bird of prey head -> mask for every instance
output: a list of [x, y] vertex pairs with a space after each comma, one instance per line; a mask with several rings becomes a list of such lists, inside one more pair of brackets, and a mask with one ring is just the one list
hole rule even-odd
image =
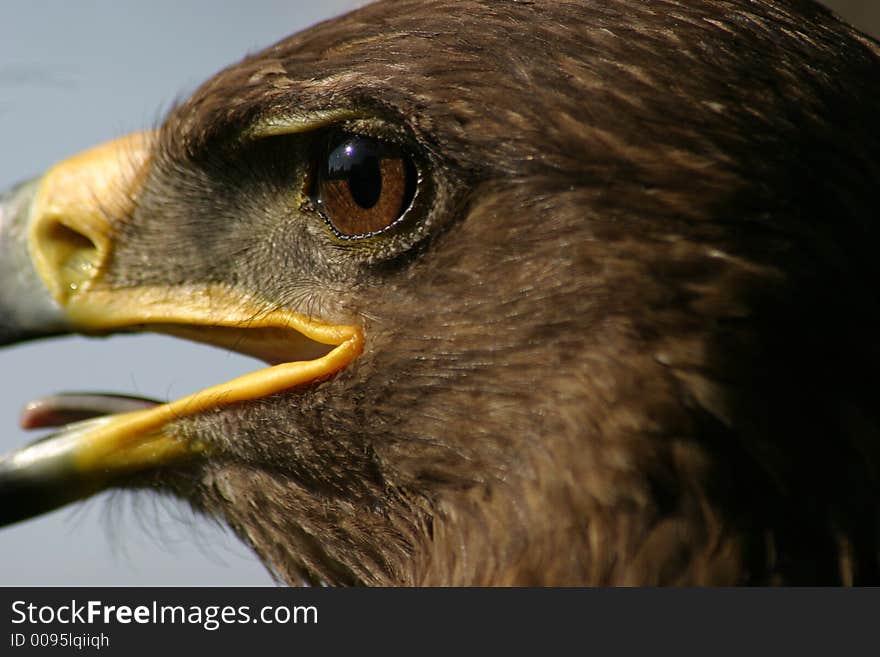
[[114, 395], [57, 395], [32, 404], [22, 418], [27, 426], [61, 426], [55, 433], [0, 460], [0, 521], [13, 522], [111, 487], [147, 488], [173, 494], [228, 523], [280, 580], [295, 584], [631, 584], [854, 583], [878, 581], [880, 430], [877, 373], [880, 363], [880, 195], [880, 48], [810, 0], [574, 0], [549, 3], [477, 0], [388, 0], [295, 35], [219, 73], [169, 114], [160, 129], [123, 138], [63, 162], [3, 196], [0, 235], [0, 343], [68, 332], [156, 331], [240, 351], [266, 361], [262, 369], [166, 404]]

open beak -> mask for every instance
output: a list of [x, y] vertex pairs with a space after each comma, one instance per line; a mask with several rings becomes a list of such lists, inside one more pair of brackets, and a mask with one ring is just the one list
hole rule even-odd
[[67, 425], [50, 436], [0, 458], [0, 525], [17, 521], [95, 493], [136, 472], [178, 463], [204, 453], [209, 448], [176, 435], [173, 424], [180, 418], [272, 394], [331, 376], [349, 364], [363, 349], [363, 335], [358, 327], [327, 324], [215, 284], [114, 289], [103, 281], [112, 260], [119, 222], [131, 219], [150, 169], [152, 134], [139, 133], [103, 145], [58, 164], [39, 179], [16, 187], [0, 197], [0, 346], [35, 338], [71, 332], [102, 335], [118, 331], [153, 330], [233, 349], [268, 361], [271, 366], [164, 404], [112, 396], [79, 395], [51, 397], [31, 406], [22, 421], [27, 426], [50, 426], [77, 418], [87, 419]]

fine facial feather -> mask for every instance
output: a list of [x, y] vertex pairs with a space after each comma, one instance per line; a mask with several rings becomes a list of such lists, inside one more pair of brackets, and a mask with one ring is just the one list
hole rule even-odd
[[[181, 469], [159, 471], [136, 483], [161, 484], [229, 523], [281, 580], [291, 583], [372, 584], [675, 584], [861, 583], [878, 581], [878, 478], [880, 425], [872, 376], [880, 362], [876, 200], [872, 192], [880, 176], [880, 133], [872, 127], [880, 109], [878, 46], [811, 1], [514, 2], [397, 0], [375, 4], [292, 37], [220, 73], [170, 114], [159, 135], [148, 184], [123, 232], [105, 283], [118, 287], [207, 281], [257, 293], [273, 304], [331, 320], [362, 322], [368, 340], [364, 354], [332, 380], [179, 421], [180, 435], [212, 445], [211, 457]], [[341, 244], [328, 233], [307, 196], [313, 132], [252, 140], [254, 128], [340, 111], [354, 112], [346, 127], [400, 142], [414, 154], [425, 181], [408, 224], [394, 236], [364, 244]]]

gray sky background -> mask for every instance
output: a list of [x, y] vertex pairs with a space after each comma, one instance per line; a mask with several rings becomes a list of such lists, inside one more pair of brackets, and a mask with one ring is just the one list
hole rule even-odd
[[[155, 124], [174, 99], [184, 96], [215, 71], [297, 30], [362, 3], [351, 0], [315, 0], [198, 2], [187, 0], [116, 1], [4, 0], [0, 8], [0, 190], [39, 173], [55, 162], [95, 144]], [[0, 531], [0, 585], [90, 584], [95, 585], [235, 585], [272, 583], [250, 552], [223, 529], [195, 517], [184, 505], [151, 495], [107, 494]], [[79, 338], [49, 340], [0, 351], [0, 452], [34, 439], [16, 426], [19, 410], [28, 400], [57, 391], [101, 390], [172, 399], [255, 369], [254, 361], [207, 347], [154, 336], [131, 336], [89, 341]], [[880, 33], [880, 1], [841, 0], [825, 3], [844, 12], [862, 28]]]

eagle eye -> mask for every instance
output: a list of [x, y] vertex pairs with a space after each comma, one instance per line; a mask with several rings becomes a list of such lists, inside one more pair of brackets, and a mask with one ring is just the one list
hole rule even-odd
[[320, 156], [314, 198], [327, 222], [338, 237], [349, 239], [369, 237], [382, 232], [394, 225], [405, 215], [415, 195], [417, 176], [412, 160], [394, 145], [369, 137], [345, 134], [328, 141]]

